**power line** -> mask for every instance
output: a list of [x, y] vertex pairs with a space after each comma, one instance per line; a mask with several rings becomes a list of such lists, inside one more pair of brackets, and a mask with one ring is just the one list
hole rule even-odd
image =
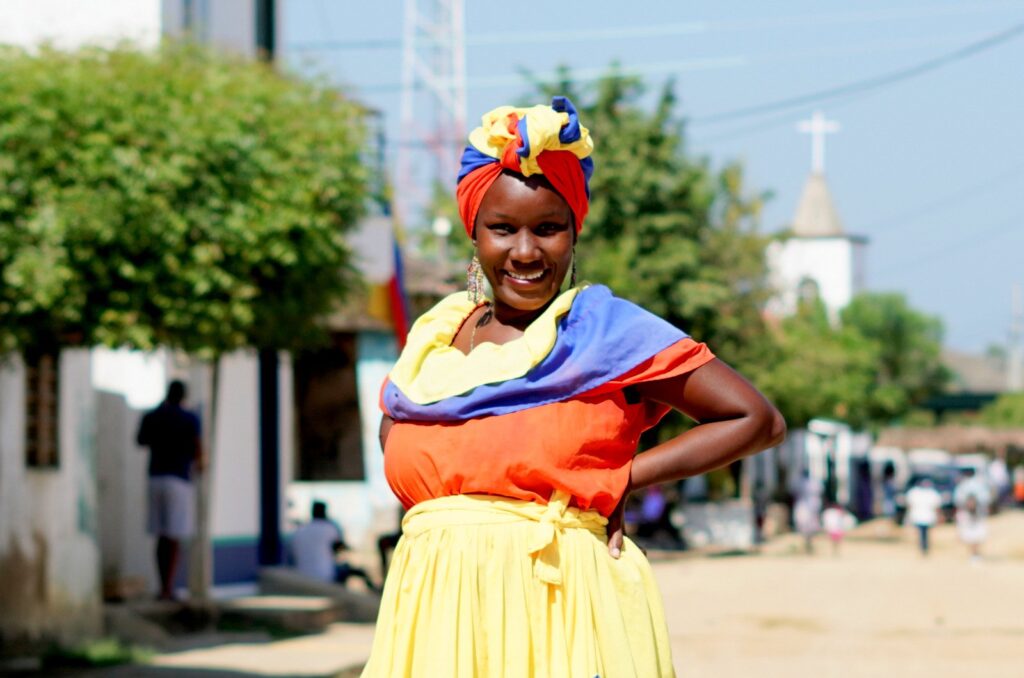
[[[863, 53], [875, 54], [882, 50], [901, 50], [952, 41], [952, 35], [939, 38], [934, 37], [912, 41], [891, 41], [876, 43], [861, 43], [849, 46], [833, 46], [826, 49], [774, 52], [748, 55], [736, 54], [718, 57], [708, 57], [666, 61], [630, 66], [618, 66], [620, 75], [635, 76], [672, 74], [748, 66], [767, 60], [782, 60], [797, 57], [804, 59], [839, 55], [848, 56]], [[474, 90], [522, 84], [522, 74], [511, 74], [507, 73], [467, 78], [467, 87]], [[590, 82], [609, 75], [609, 68], [588, 68], [571, 71], [569, 81], [575, 83]], [[347, 83], [362, 92], [388, 92], [400, 89], [401, 85], [396, 82], [378, 82], [374, 83]], [[758, 125], [748, 128], [744, 127], [735, 132], [727, 132], [710, 140], [741, 136], [770, 129], [776, 125]], [[551, 71], [535, 75], [539, 79], [551, 79], [562, 78], [564, 73]]]
[[918, 207], [900, 212], [884, 219], [879, 220], [864, 230], [873, 232], [885, 229], [886, 234], [902, 230], [908, 225], [943, 208], [966, 199], [982, 195], [1006, 181], [1024, 173], [1024, 163], [1019, 163], [987, 179], [961, 188], [938, 199], [926, 203]]
[[[532, 44], [554, 42], [571, 42], [677, 36], [704, 33], [707, 29], [707, 22], [688, 22], [603, 29], [587, 29], [564, 31], [534, 31], [515, 33], [484, 33], [466, 37], [465, 42], [466, 46], [478, 47], [500, 45]], [[297, 51], [317, 51], [371, 49], [399, 49], [402, 45], [401, 39], [383, 38], [373, 38], [360, 40], [325, 40], [297, 43], [291, 47]]]
[[836, 98], [858, 94], [923, 75], [955, 62], [965, 59], [1014, 39], [1024, 34], [1024, 22], [949, 53], [910, 67], [839, 86], [761, 104], [739, 108], [710, 115], [691, 118], [689, 122], [693, 124], [716, 124], [795, 108], [813, 104], [820, 104]]
[[[1019, 7], [1023, 2], [1004, 2], [973, 3], [946, 7], [925, 6], [867, 11], [850, 11], [827, 14], [817, 13], [751, 20], [675, 22], [599, 29], [583, 29], [560, 31], [532, 31], [480, 33], [466, 37], [466, 46], [487, 46], [505, 44], [532, 44], [550, 42], [569, 42], [678, 36], [716, 32], [743, 31], [793, 27], [815, 27], [856, 23], [977, 14], [985, 11]], [[381, 37], [360, 39], [306, 41], [290, 45], [290, 49], [303, 52], [318, 51], [401, 49], [402, 39]]]
[[[659, 73], [663, 74], [709, 70], [742, 66], [745, 62], [745, 58], [739, 54], [722, 57], [702, 58], [651, 63], [640, 67], [628, 67], [620, 66], [614, 71], [604, 67], [581, 69], [572, 72], [569, 81], [575, 83], [588, 82], [608, 76], [611, 72], [624, 77]], [[466, 79], [467, 88], [477, 89], [525, 84], [523, 73], [471, 77]], [[363, 92], [399, 90], [399, 85], [395, 83], [382, 83], [373, 85], [352, 85]], [[564, 74], [556, 70], [528, 74], [536, 80], [549, 81], [562, 78]]]
[[997, 239], [1013, 232], [1013, 226], [1020, 226], [1024, 221], [1021, 216], [1016, 215], [1008, 219], [997, 223], [981, 231], [947, 244], [920, 257], [912, 259], [905, 263], [889, 267], [891, 272], [889, 278], [898, 277], [923, 265], [944, 257], [954, 252], [960, 254]]

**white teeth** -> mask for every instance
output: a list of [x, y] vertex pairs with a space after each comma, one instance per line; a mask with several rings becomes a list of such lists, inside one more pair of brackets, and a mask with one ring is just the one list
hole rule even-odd
[[510, 277], [514, 279], [525, 281], [532, 281], [541, 278], [546, 271], [542, 270], [537, 272], [529, 274], [517, 274], [509, 271], [505, 273]]

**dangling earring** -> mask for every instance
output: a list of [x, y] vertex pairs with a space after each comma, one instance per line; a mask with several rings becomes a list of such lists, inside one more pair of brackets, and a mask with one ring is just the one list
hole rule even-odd
[[576, 261], [575, 244], [572, 250], [572, 264], [570, 282], [570, 287], [572, 288], [576, 287], [577, 283], [577, 272]]
[[484, 282], [484, 278], [481, 265], [477, 256], [475, 254], [467, 269], [467, 287], [470, 299], [475, 304], [480, 304], [484, 297], [483, 290]]

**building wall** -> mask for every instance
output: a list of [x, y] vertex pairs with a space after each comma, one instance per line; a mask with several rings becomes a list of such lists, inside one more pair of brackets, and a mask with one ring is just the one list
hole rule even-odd
[[144, 48], [154, 48], [161, 38], [161, 0], [3, 0], [0, 4], [0, 44], [11, 44], [33, 49], [45, 41], [63, 49], [73, 49], [86, 45], [113, 46], [122, 41], [131, 41]]
[[[152, 539], [145, 533], [147, 452], [135, 444], [135, 434], [143, 413], [160, 402], [145, 402], [147, 394], [165, 392], [168, 379], [181, 378], [188, 384], [188, 407], [200, 413], [205, 438], [210, 425], [211, 370], [203, 363], [175, 364], [175, 358], [166, 352], [150, 353], [97, 350], [101, 356], [91, 381], [98, 394], [98, 435], [101, 452], [100, 482], [105, 491], [101, 508], [104, 523], [103, 546], [104, 575], [109, 579], [142, 578], [151, 588], [156, 585], [152, 562]], [[221, 583], [255, 578], [260, 515], [260, 481], [258, 357], [254, 351], [238, 351], [221, 358], [216, 419], [211, 450], [207, 450], [211, 482], [210, 527], [214, 551], [214, 583]], [[293, 443], [292, 378], [290, 359], [283, 353], [279, 370], [280, 396], [280, 495], [282, 499], [282, 531], [286, 529], [283, 504], [288, 481], [292, 476]], [[162, 375], [162, 382], [155, 388], [152, 382], [154, 374]], [[149, 365], [152, 369], [140, 370], [139, 365]], [[153, 362], [163, 360], [163, 366], [153, 366]], [[131, 407], [132, 402], [140, 402], [143, 407]]]
[[99, 463], [98, 472], [100, 528], [103, 579], [105, 584], [116, 585], [127, 595], [131, 593], [136, 584], [146, 591], [157, 591], [158, 579], [153, 559], [154, 547], [153, 538], [146, 533], [147, 488], [146, 483], [148, 456], [135, 445], [135, 434], [144, 410], [132, 408], [124, 395], [100, 390], [97, 394], [97, 446]]
[[[84, 46], [112, 47], [126, 40], [144, 49], [156, 48], [163, 36], [181, 38], [189, 31], [187, 16], [192, 18], [191, 35], [201, 43], [211, 44], [243, 56], [252, 57], [256, 55], [255, 39], [256, 17], [254, 0], [1, 0], [0, 5], [0, 44], [10, 44], [32, 49], [48, 42], [61, 49], [74, 49]], [[281, 37], [283, 12], [278, 11], [275, 34]]]
[[863, 283], [863, 247], [855, 241], [845, 237], [830, 238], [792, 238], [783, 242], [772, 243], [769, 247], [768, 258], [773, 285], [777, 292], [777, 297], [770, 306], [771, 310], [780, 315], [793, 314], [798, 306], [800, 285], [803, 280], [809, 278], [817, 283], [820, 296], [833, 319], [837, 318], [839, 310], [847, 305]]
[[0, 366], [0, 642], [16, 648], [19, 642], [71, 641], [99, 633], [102, 624], [95, 427], [96, 400], [90, 382], [90, 357], [87, 350], [67, 350], [60, 356], [59, 417], [59, 464], [54, 468], [27, 468], [25, 460], [25, 369], [19, 358], [7, 357]]
[[[187, 32], [191, 31], [192, 36], [200, 42], [217, 46], [247, 57], [256, 56], [255, 37], [256, 16], [254, 0], [162, 0], [162, 14], [163, 34], [172, 37], [181, 37]], [[191, 14], [192, 27], [188, 26], [188, 16], [186, 7]]]
[[287, 499], [289, 520], [293, 526], [309, 520], [312, 501], [319, 500], [327, 502], [329, 515], [344, 529], [347, 543], [365, 558], [372, 559], [376, 548], [376, 536], [394, 531], [398, 528], [399, 505], [384, 476], [383, 456], [378, 438], [381, 415], [378, 404], [380, 387], [397, 358], [397, 348], [393, 335], [380, 332], [360, 332], [357, 338], [357, 376], [363, 444], [363, 456], [366, 478], [362, 481], [308, 482], [291, 482], [288, 487]]

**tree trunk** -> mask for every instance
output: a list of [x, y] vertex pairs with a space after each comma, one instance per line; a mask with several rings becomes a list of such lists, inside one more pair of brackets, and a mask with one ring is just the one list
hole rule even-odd
[[213, 359], [209, 370], [202, 370], [210, 375], [205, 402], [203, 443], [205, 459], [205, 468], [198, 476], [196, 484], [196, 531], [190, 548], [189, 579], [190, 602], [193, 606], [203, 609], [208, 608], [211, 602], [213, 560], [210, 513], [215, 453], [214, 449], [220, 373], [220, 354]]

